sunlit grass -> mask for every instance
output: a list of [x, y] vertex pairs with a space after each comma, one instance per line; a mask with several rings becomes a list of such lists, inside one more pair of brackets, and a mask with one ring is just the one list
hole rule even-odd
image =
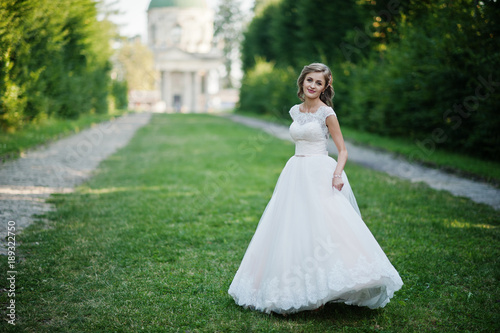
[[[498, 331], [499, 327], [499, 214], [489, 207], [433, 190], [422, 184], [414, 184], [350, 164], [346, 168], [365, 221], [400, 274], [405, 284], [385, 308], [377, 310], [333, 304], [318, 312], [305, 312], [284, 317], [259, 313], [236, 306], [227, 291], [261, 215], [272, 193], [280, 171], [294, 150], [293, 145], [222, 118], [206, 115], [155, 115], [150, 124], [140, 129], [129, 144], [101, 164], [94, 177], [73, 193], [54, 195], [51, 199], [57, 210], [47, 214], [48, 221], [34, 224], [18, 236], [18, 258], [25, 258], [17, 266], [16, 295], [17, 327], [2, 324], [7, 332], [231, 332], [246, 331], [269, 332], [428, 332]], [[6, 281], [7, 260], [1, 260], [0, 280]], [[3, 292], [0, 301], [3, 305], [9, 300]], [[5, 319], [5, 305], [1, 314]]]
[[445, 225], [454, 228], [476, 228], [493, 229], [498, 228], [498, 226], [487, 224], [476, 224], [468, 222], [462, 222], [455, 220], [453, 221], [445, 221]]

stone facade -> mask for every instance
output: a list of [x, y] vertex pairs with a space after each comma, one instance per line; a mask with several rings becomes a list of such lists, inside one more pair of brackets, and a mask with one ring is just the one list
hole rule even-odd
[[166, 112], [205, 112], [216, 107], [214, 96], [219, 90], [219, 70], [222, 65], [222, 56], [220, 51], [212, 46], [214, 12], [206, 6], [205, 1], [167, 0], [152, 0], [148, 10], [148, 31], [149, 37], [148, 44], [154, 55], [156, 68], [160, 73], [160, 80], [158, 87]]

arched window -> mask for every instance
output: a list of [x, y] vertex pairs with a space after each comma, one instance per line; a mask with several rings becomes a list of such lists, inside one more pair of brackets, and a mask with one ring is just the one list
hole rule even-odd
[[172, 30], [171, 33], [172, 40], [174, 45], [178, 45], [180, 42], [182, 33], [182, 29], [178, 22]]

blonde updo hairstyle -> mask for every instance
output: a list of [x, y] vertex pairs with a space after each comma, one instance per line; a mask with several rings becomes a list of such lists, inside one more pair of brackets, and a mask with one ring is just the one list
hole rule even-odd
[[332, 74], [329, 68], [325, 65], [321, 63], [313, 63], [304, 67], [297, 81], [298, 89], [297, 95], [301, 101], [305, 101], [304, 96], [303, 85], [306, 75], [313, 72], [323, 73], [325, 82], [326, 88], [320, 95], [320, 100], [324, 102], [327, 105], [331, 107], [333, 106], [332, 100], [334, 96], [334, 92], [332, 84]]

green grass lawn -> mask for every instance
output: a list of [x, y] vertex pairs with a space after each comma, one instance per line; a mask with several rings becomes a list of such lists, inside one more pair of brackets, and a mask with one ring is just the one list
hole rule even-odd
[[[18, 235], [16, 294], [17, 325], [13, 327], [3, 321], [1, 331], [12, 332], [229, 332], [249, 331], [272, 332], [491, 332], [500, 330], [499, 214], [490, 207], [398, 179], [350, 164], [346, 168], [365, 221], [406, 283], [385, 308], [376, 310], [330, 303], [320, 312], [304, 312], [285, 317], [246, 310], [236, 305], [227, 291], [283, 166], [294, 151], [292, 144], [216, 116], [175, 114], [171, 115], [155, 115], [150, 124], [140, 129], [129, 145], [103, 162], [92, 179], [70, 194], [54, 195], [51, 200], [57, 209]], [[1, 281], [6, 281], [7, 257], [0, 257]], [[2, 319], [6, 318], [6, 303], [9, 299], [5, 290], [1, 295]]]
[[14, 159], [18, 157], [27, 150], [34, 147], [48, 143], [52, 141], [79, 131], [100, 122], [106, 121], [128, 112], [127, 110], [116, 110], [107, 114], [84, 114], [73, 120], [54, 118], [56, 117], [49, 118], [37, 123], [28, 124], [26, 127], [13, 133], [9, 133], [2, 131], [0, 133], [0, 162], [5, 160]]
[[[419, 163], [434, 168], [438, 168], [444, 171], [452, 173], [468, 178], [476, 180], [485, 181], [496, 187], [500, 187], [500, 163], [486, 160], [482, 160], [472, 156], [462, 154], [459, 152], [452, 152], [441, 149], [438, 145], [431, 140], [431, 136], [425, 140], [415, 141], [403, 138], [396, 138], [386, 137], [371, 133], [365, 132], [348, 127], [342, 125], [342, 132], [345, 140], [349, 141], [356, 144], [390, 152], [403, 157], [409, 161]], [[282, 119], [272, 115], [261, 115], [250, 112], [238, 112], [239, 115], [254, 117], [265, 120], [279, 123], [287, 126], [291, 124], [291, 119]], [[341, 113], [338, 119], [342, 124]]]

